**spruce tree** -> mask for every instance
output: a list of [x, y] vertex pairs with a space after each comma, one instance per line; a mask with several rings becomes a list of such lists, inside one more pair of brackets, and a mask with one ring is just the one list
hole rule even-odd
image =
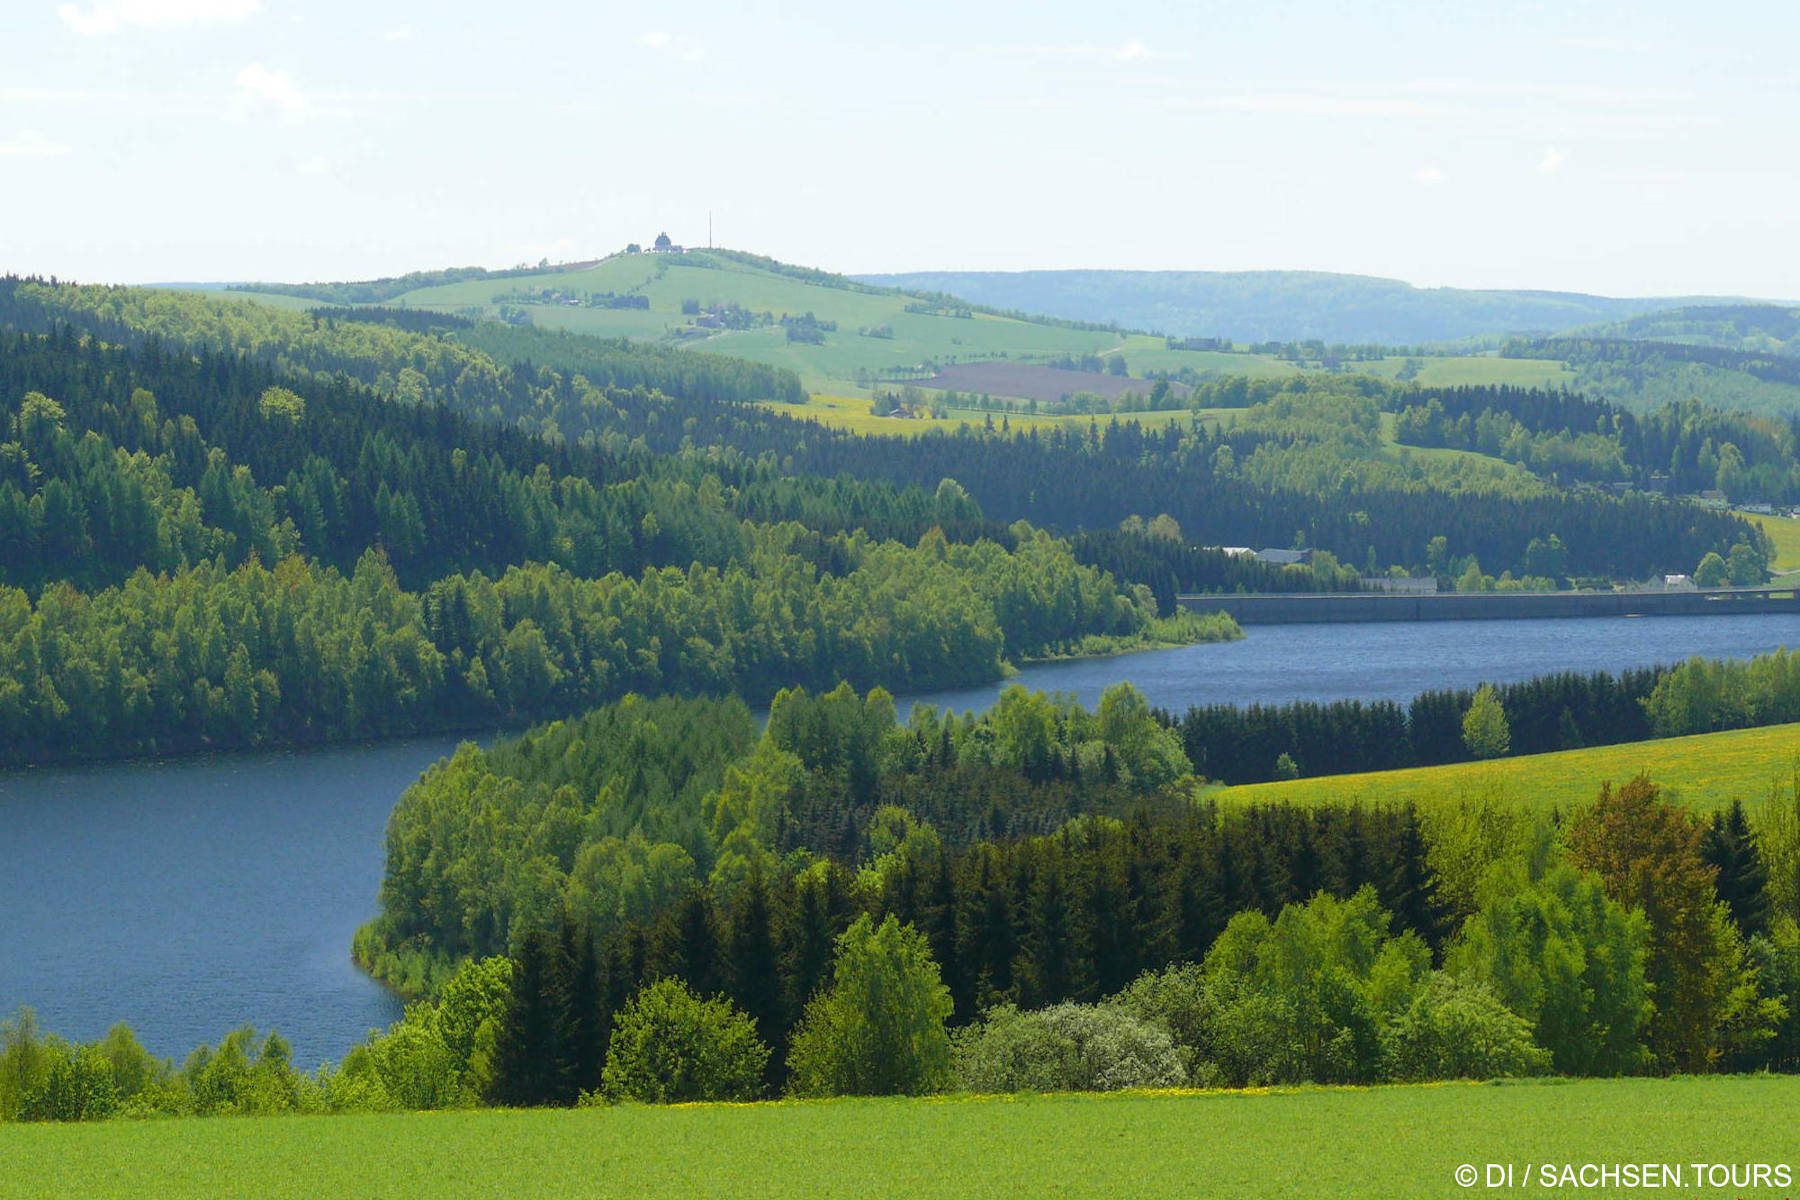
[[511, 997], [496, 1036], [488, 1101], [501, 1106], [528, 1107], [565, 1102], [571, 1093], [563, 1039], [567, 1022], [568, 1002], [567, 964], [557, 935], [535, 929], [521, 936], [515, 954]]
[[776, 1070], [785, 1029], [780, 962], [774, 934], [769, 889], [760, 867], [755, 867], [740, 891], [731, 912], [726, 944], [728, 991], [734, 1003], [750, 1017], [763, 1044], [777, 1050], [769, 1065]]
[[1719, 898], [1728, 905], [1734, 922], [1746, 937], [1766, 932], [1768, 925], [1767, 871], [1761, 855], [1756, 834], [1749, 822], [1741, 801], [1734, 800], [1728, 812], [1714, 814], [1702, 847], [1703, 859], [1717, 870], [1715, 885]]
[[600, 1088], [610, 1021], [610, 1013], [603, 1010], [605, 999], [601, 968], [592, 939], [587, 930], [565, 912], [559, 933], [559, 946], [566, 968], [566, 1007], [564, 1013], [562, 1037], [568, 1087], [574, 1094]]

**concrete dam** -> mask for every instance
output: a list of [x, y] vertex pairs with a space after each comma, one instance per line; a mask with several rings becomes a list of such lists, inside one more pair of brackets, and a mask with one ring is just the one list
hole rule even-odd
[[1577, 618], [1582, 617], [1731, 615], [1787, 612], [1800, 616], [1800, 590], [1788, 585], [1777, 587], [1657, 591], [1569, 592], [1498, 592], [1414, 594], [1392, 593], [1294, 593], [1272, 594], [1221, 593], [1177, 596], [1179, 604], [1199, 612], [1225, 611], [1242, 625], [1415, 621]]

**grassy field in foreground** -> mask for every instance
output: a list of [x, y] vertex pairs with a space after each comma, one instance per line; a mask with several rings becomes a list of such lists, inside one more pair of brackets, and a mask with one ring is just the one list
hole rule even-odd
[[1469, 763], [1313, 778], [1224, 788], [1211, 793], [1220, 802], [1309, 804], [1338, 801], [1429, 804], [1450, 800], [1488, 796], [1541, 809], [1568, 809], [1591, 801], [1605, 780], [1619, 784], [1644, 770], [1675, 799], [1702, 812], [1725, 807], [1735, 798], [1751, 803], [1761, 800], [1773, 785], [1791, 782], [1800, 753], [1800, 724], [1783, 725]]
[[[1091, 1197], [1097, 1200], [1290, 1196], [1351, 1200], [1468, 1195], [1454, 1180], [1458, 1166], [1508, 1162], [1536, 1177], [1546, 1163], [1753, 1163], [1790, 1162], [1800, 1077], [1777, 1076], [1297, 1090], [1283, 1092], [849, 1101], [741, 1106], [198, 1120], [0, 1128], [0, 1197], [150, 1198], [255, 1197], [259, 1200], [640, 1197]], [[1686, 1186], [1677, 1195], [1723, 1196], [1741, 1192]], [[1483, 1195], [1536, 1195], [1538, 1189], [1482, 1189]]]

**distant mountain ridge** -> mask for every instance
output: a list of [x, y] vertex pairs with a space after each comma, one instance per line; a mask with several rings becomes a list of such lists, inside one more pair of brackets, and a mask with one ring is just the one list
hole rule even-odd
[[1214, 336], [1254, 342], [1314, 339], [1347, 344], [1377, 343], [1404, 346], [1499, 334], [1548, 334], [1591, 323], [1624, 321], [1648, 313], [1680, 307], [1752, 303], [1732, 297], [1619, 298], [1552, 291], [1419, 288], [1400, 280], [1312, 271], [1192, 271], [1036, 270], [1016, 272], [955, 271], [863, 274], [853, 277], [869, 284], [952, 294], [983, 305], [1074, 320], [1105, 323], [1181, 336]]

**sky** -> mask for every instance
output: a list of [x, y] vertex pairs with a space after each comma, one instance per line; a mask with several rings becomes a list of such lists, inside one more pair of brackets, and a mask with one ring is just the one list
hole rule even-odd
[[1535, 288], [1631, 295], [1725, 294], [1800, 300], [1800, 4], [1760, 2], [1359, 3], [1252, 0], [1151, 3], [683, 3], [246, 0], [6, 0], [0, 23], [0, 270], [114, 282], [367, 278], [424, 268], [590, 259], [667, 230], [679, 243], [704, 244], [710, 211], [717, 243], [842, 272], [1075, 267], [1196, 270], [1313, 269], [1396, 277], [1424, 286]]

